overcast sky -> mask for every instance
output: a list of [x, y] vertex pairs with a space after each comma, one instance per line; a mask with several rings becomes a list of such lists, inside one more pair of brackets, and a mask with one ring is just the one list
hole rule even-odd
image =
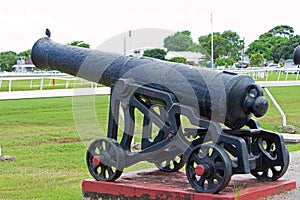
[[91, 48], [95, 48], [105, 41], [114, 36], [127, 31], [132, 30], [146, 28], [158, 28], [176, 31], [190, 30], [195, 41], [201, 35], [206, 35], [210, 33], [211, 29], [211, 13], [213, 13], [213, 26], [214, 32], [222, 32], [226, 30], [231, 30], [236, 32], [243, 38], [244, 36], [247, 45], [259, 37], [259, 35], [278, 25], [289, 25], [293, 27], [296, 34], [300, 34], [300, 9], [296, 0], [275, 1], [267, 0], [253, 0], [249, 1], [235, 0], [210, 0], [206, 1], [196, 0], [118, 0], [109, 0], [105, 1], [99, 0], [70, 1], [60, 0], [45, 1], [37, 0], [6, 0], [0, 2], [0, 52], [11, 50], [18, 53], [31, 48], [34, 42], [39, 38], [44, 36], [45, 29], [49, 28], [52, 33], [51, 39], [61, 43], [67, 43], [76, 40], [82, 40], [91, 45]]

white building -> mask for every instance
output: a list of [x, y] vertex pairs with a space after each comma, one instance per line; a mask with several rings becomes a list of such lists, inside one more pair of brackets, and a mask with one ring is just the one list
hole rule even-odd
[[21, 57], [17, 60], [17, 64], [12, 66], [12, 68], [16, 69], [14, 71], [19, 73], [23, 73], [32, 72], [34, 71], [35, 67], [32, 62], [30, 57], [29, 57], [25, 59], [22, 57]]
[[183, 57], [187, 59], [187, 64], [199, 66], [198, 65], [202, 64], [201, 63], [201, 61], [205, 59], [205, 55], [199, 52], [183, 51], [169, 51], [165, 57], [166, 59], [170, 59], [176, 57]]

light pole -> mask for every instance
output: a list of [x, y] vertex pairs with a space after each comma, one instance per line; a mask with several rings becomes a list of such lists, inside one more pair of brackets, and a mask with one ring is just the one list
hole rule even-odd
[[213, 49], [213, 21], [212, 12], [211, 14], [211, 66], [213, 70], [214, 68], [214, 62], [213, 58], [214, 54]]
[[245, 43], [245, 37], [243, 37], [243, 41], [242, 52], [242, 64], [244, 64], [244, 57], [245, 51], [244, 53]]
[[124, 36], [124, 56], [126, 56], [126, 36]]
[[[126, 57], [127, 52], [127, 48], [126, 35], [125, 35], [123, 39], [124, 43], [124, 54]], [[131, 31], [130, 29], [128, 34], [129, 38], [129, 50], [131, 50]]]

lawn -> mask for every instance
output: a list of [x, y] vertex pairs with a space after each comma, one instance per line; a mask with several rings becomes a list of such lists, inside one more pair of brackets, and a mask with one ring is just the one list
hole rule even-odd
[[268, 74], [263, 77], [265, 78], [260, 78], [256, 80], [261, 81], [267, 81], [265, 80], [272, 81], [283, 81], [287, 80], [288, 81], [292, 81], [299, 80], [299, 75], [295, 74], [289, 74], [289, 73], [270, 71], [272, 72], [268, 72]]
[[[281, 107], [285, 114], [287, 119], [287, 125], [293, 125], [296, 129], [296, 133], [300, 133], [300, 88], [299, 86], [295, 87], [270, 87], [268, 88], [271, 93]], [[269, 108], [267, 114], [258, 120], [260, 121], [262, 127], [270, 130], [277, 131], [278, 126], [283, 124], [282, 123], [282, 119], [279, 113], [272, 102], [270, 101], [268, 97], [265, 97], [268, 99], [269, 103]], [[266, 93], [265, 96], [267, 96]]]
[[[101, 95], [94, 98], [84, 97], [78, 99], [74, 98], [53, 98], [20, 100], [0, 101], [0, 144], [2, 147], [2, 154], [16, 156], [17, 160], [13, 162], [0, 162], [0, 199], [81, 199], [81, 183], [83, 179], [91, 177], [88, 172], [85, 162], [86, 145], [95, 138], [100, 137], [105, 137], [107, 128], [107, 120], [109, 99], [107, 95]], [[287, 116], [287, 124], [295, 126], [298, 133], [300, 129], [300, 87], [278, 87], [269, 89], [282, 107]], [[279, 114], [270, 102], [270, 108], [267, 114], [263, 118], [259, 119], [263, 128], [277, 131], [277, 126], [281, 125], [281, 119]], [[155, 166], [144, 162], [127, 169], [126, 171], [143, 169]], [[293, 145], [288, 148], [294, 151], [300, 149], [298, 145]], [[83, 117], [80, 121], [78, 118], [79, 115]]]
[[[90, 138], [85, 137], [83, 143], [81, 136], [77, 131], [73, 116], [72, 98], [26, 99], [28, 100], [22, 100], [0, 101], [0, 144], [2, 147], [2, 155], [12, 155], [17, 157], [17, 160], [13, 162], [0, 162], [0, 199], [81, 199], [81, 183], [83, 179], [91, 177], [88, 172], [85, 162], [86, 144], [98, 137], [105, 137], [105, 133], [107, 128], [108, 96], [104, 95], [96, 97], [96, 110], [100, 129], [95, 131], [99, 131], [98, 135], [91, 135]], [[143, 163], [126, 170], [139, 170], [148, 167], [153, 167], [153, 165], [147, 163]]]

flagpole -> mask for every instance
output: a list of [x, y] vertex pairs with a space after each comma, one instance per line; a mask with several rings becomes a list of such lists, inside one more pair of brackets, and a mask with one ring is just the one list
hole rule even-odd
[[211, 66], [213, 70], [214, 68], [214, 62], [213, 58], [214, 54], [213, 49], [213, 16], [211, 12]]

